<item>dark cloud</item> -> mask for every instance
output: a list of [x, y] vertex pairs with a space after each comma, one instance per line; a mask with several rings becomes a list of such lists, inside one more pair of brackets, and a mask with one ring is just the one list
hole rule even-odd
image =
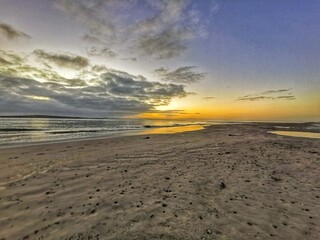
[[95, 65], [91, 67], [91, 71], [96, 73], [107, 72], [108, 70], [108, 68], [106, 66], [102, 65]]
[[150, 110], [145, 113], [155, 113], [170, 114], [186, 114], [188, 113], [184, 110], [180, 110], [179, 109], [175, 110]]
[[203, 97], [203, 99], [207, 101], [215, 99], [215, 97]]
[[9, 25], [4, 23], [0, 23], [0, 33], [1, 33], [8, 39], [13, 40], [11, 39], [24, 38], [29, 38], [31, 37], [27, 34], [21, 31], [16, 30], [16, 29]]
[[[176, 97], [180, 98], [189, 95], [184, 89], [184, 86], [175, 84], [166, 84], [158, 82], [151, 82], [142, 76], [136, 76], [100, 65], [93, 66], [87, 72], [83, 71], [82, 74], [85, 78], [75, 78], [70, 79], [61, 76], [50, 69], [41, 69], [25, 64], [16, 65], [13, 69], [10, 65], [5, 68], [0, 68], [0, 112], [3, 114], [21, 113], [36, 114], [55, 114], [87, 116], [114, 116], [133, 115], [148, 111], [154, 110], [156, 106], [168, 105], [172, 99]], [[11, 108], [14, 104], [15, 108]]]
[[175, 70], [170, 71], [169, 69], [163, 67], [158, 69], [154, 70], [154, 72], [161, 80], [165, 81], [188, 84], [200, 81], [201, 80], [205, 77], [205, 73], [198, 73], [193, 70], [197, 67], [193, 66], [188, 66], [184, 67], [181, 67]]
[[280, 99], [291, 100], [296, 100], [296, 97], [291, 95], [287, 95], [283, 96], [279, 96], [276, 98]]
[[88, 56], [93, 56], [109, 58], [114, 58], [118, 55], [115, 52], [108, 48], [104, 48], [90, 47], [92, 48], [88, 48], [87, 51]]
[[0, 64], [3, 65], [11, 65], [12, 63], [8, 61], [1, 57], [0, 58]]
[[288, 92], [292, 89], [279, 89], [277, 90], [270, 90], [262, 92], [258, 94], [248, 95], [243, 96], [238, 98], [237, 101], [253, 101], [268, 100], [266, 99], [273, 100], [277, 100], [281, 99], [286, 100], [294, 100], [296, 99], [295, 96], [291, 95], [283, 95], [279, 96], [278, 94], [285, 93], [291, 94], [289, 93]]
[[241, 101], [256, 101], [268, 99], [273, 99], [275, 98], [263, 96], [251, 96], [253, 97], [247, 96], [243, 96], [245, 97], [240, 97], [236, 100]]
[[135, 57], [129, 57], [127, 58], [122, 58], [122, 60], [126, 61], [130, 61], [135, 62], [139, 60]]
[[102, 77], [107, 88], [109, 93], [120, 96], [129, 96], [140, 101], [147, 102], [155, 106], [168, 105], [173, 97], [184, 97], [188, 95], [188, 93], [184, 91], [184, 87], [182, 85], [170, 84], [164, 84], [157, 82], [152, 82], [146, 81], [146, 79], [140, 76], [135, 77], [126, 73], [121, 72], [117, 71], [112, 71], [114, 72], [105, 73]]
[[281, 89], [277, 90], [270, 90], [260, 93], [263, 94], [270, 94], [281, 93], [290, 91], [292, 89]]
[[60, 54], [49, 52], [43, 51], [45, 50], [38, 49], [33, 52], [39, 59], [52, 63], [60, 67], [75, 69], [81, 69], [86, 67], [89, 66], [89, 60], [86, 58], [81, 56], [70, 54]]

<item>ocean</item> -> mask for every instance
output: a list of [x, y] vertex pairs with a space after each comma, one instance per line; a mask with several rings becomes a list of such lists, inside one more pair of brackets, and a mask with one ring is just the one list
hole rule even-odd
[[111, 137], [142, 134], [153, 133], [169, 133], [201, 129], [207, 122], [185, 121], [151, 120], [135, 119], [86, 119], [52, 118], [0, 118], [0, 147], [33, 144], [33, 143], [69, 140], [87, 138]]
[[[11, 118], [0, 117], [0, 148], [23, 145], [28, 145], [45, 142], [55, 142], [91, 138], [112, 137], [133, 135], [146, 134], [153, 134], [172, 133], [198, 130], [207, 125], [233, 123], [239, 124], [242, 122], [212, 121], [197, 121], [175, 120], [156, 120], [134, 119], [127, 119], [123, 118], [117, 119], [88, 119], [66, 118], [17, 118], [9, 117]], [[315, 123], [307, 126], [303, 129], [307, 132], [320, 132], [320, 123]], [[275, 128], [282, 128], [287, 130], [286, 134], [293, 134], [291, 127], [275, 126]]]

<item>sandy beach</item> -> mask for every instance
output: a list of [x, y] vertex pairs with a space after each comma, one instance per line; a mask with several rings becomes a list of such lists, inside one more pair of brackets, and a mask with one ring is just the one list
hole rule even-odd
[[[33, 239], [203, 239], [298, 239], [320, 239], [320, 139], [279, 136], [267, 131], [277, 130], [273, 124], [242, 124], [240, 125], [216, 125], [197, 131], [173, 134], [151, 135], [144, 135], [49, 144], [5, 149], [0, 149], [0, 240]], [[288, 124], [299, 130], [299, 124]]]

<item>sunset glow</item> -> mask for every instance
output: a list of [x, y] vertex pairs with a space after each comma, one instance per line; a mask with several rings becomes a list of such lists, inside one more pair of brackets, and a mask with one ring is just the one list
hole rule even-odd
[[[299, 1], [221, 1], [217, 0], [203, 1], [168, 0], [150, 1], [110, 1], [71, 1], [67, 0], [41, 1], [3, 0], [0, 4], [0, 88], [2, 92], [0, 107], [2, 115], [36, 114], [90, 117], [113, 117], [167, 119], [259, 120], [318, 121], [320, 115], [319, 46], [319, 1], [310, 1], [307, 5]], [[17, 107], [12, 108], [13, 101]], [[27, 97], [30, 101], [24, 102]]]

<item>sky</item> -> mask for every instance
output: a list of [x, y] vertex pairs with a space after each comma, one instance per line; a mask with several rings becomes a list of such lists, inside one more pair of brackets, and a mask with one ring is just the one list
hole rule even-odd
[[90, 117], [119, 117], [165, 119], [190, 119], [284, 121], [320, 121], [320, 0], [280, 0], [121, 0], [0, 0], [0, 115], [39, 114]]

